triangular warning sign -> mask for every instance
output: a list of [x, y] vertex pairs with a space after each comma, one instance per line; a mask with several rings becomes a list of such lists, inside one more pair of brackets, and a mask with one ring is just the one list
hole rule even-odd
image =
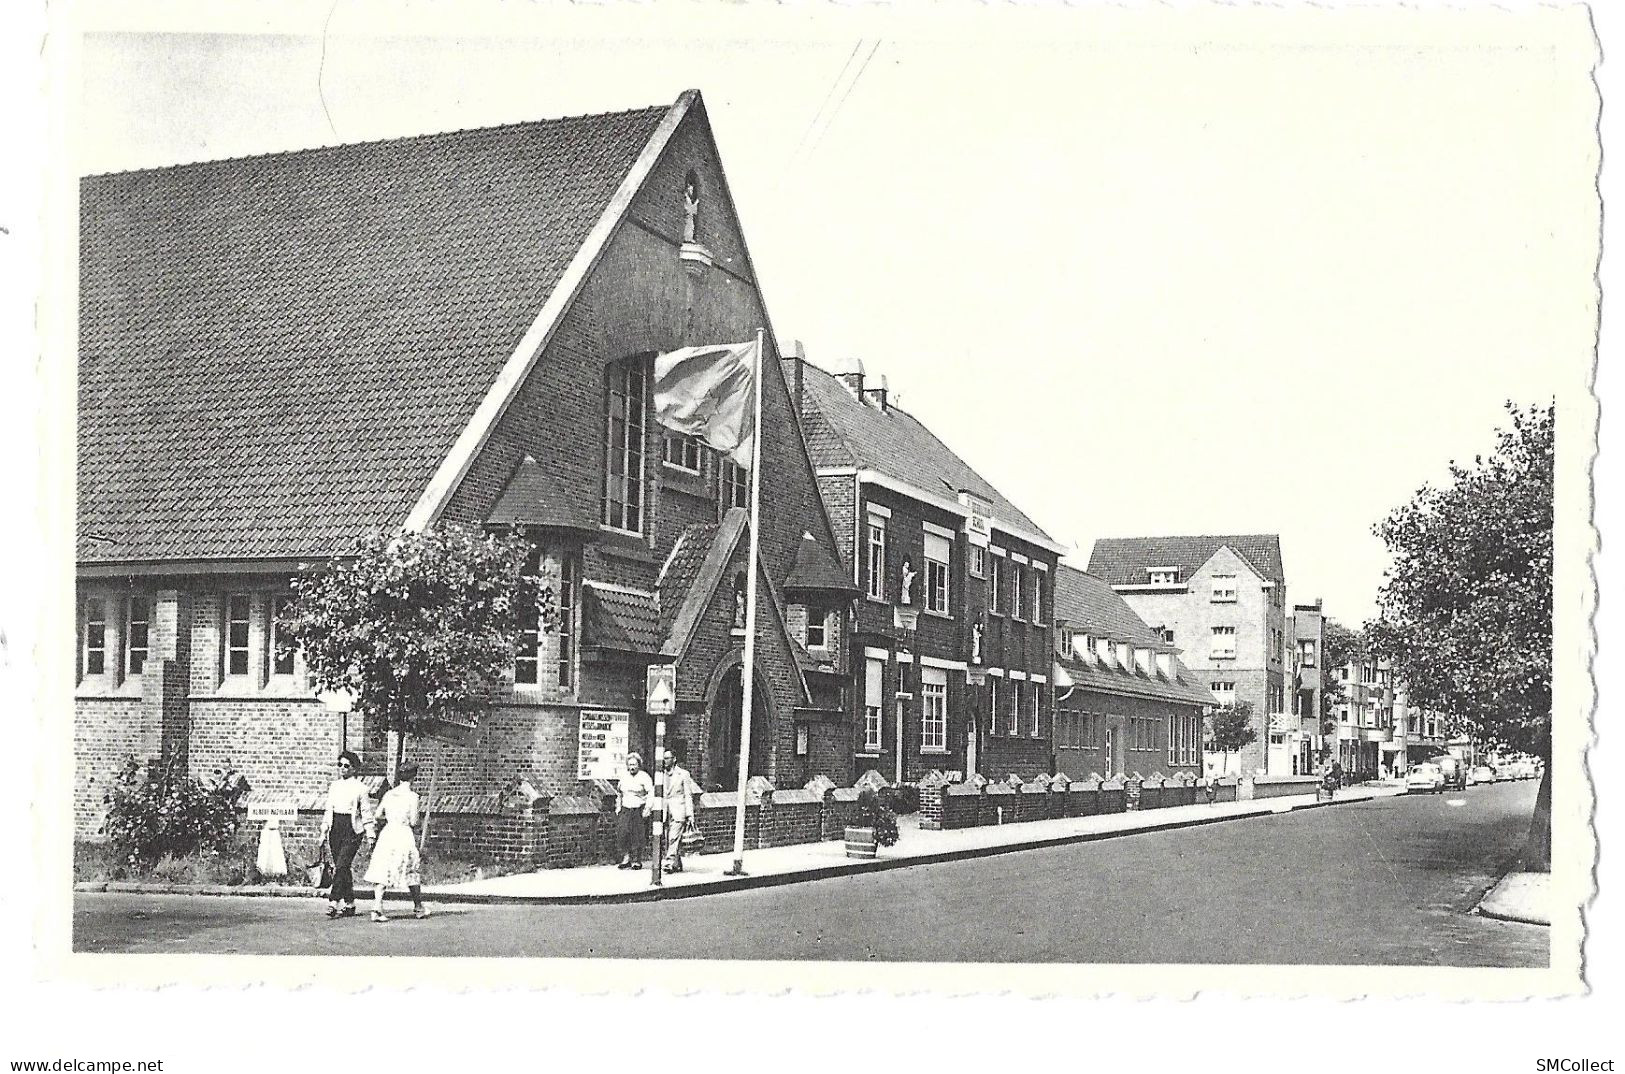
[[675, 699], [670, 682], [663, 677], [655, 680], [648, 693], [647, 702], [649, 706], [653, 707], [670, 704]]

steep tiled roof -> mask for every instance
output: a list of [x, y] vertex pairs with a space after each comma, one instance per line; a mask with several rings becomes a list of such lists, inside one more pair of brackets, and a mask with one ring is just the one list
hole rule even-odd
[[585, 645], [621, 652], [654, 654], [660, 651], [662, 637], [659, 622], [659, 613], [654, 597], [605, 586], [600, 583], [588, 583], [582, 586], [583, 602], [583, 641]]
[[1055, 577], [1055, 617], [1080, 631], [1089, 630], [1121, 640], [1161, 643], [1160, 639], [1150, 628], [1105, 581], [1061, 562]]
[[516, 470], [488, 518], [488, 522], [576, 529], [597, 532], [597, 520], [573, 507], [574, 499], [559, 492], [550, 473], [528, 454]]
[[1212, 705], [1216, 703], [1212, 693], [1200, 683], [1195, 675], [1176, 658], [1174, 664], [1176, 680], [1171, 681], [1158, 675], [1149, 676], [1137, 671], [1126, 671], [1114, 666], [1108, 667], [1094, 660], [1082, 657], [1058, 658], [1057, 663], [1074, 686], [1079, 689], [1162, 699], [1197, 705]]
[[1088, 572], [1112, 585], [1145, 584], [1148, 580], [1146, 571], [1154, 568], [1178, 567], [1187, 580], [1222, 547], [1228, 546], [1245, 560], [1265, 579], [1281, 584], [1285, 582], [1278, 534], [1222, 535], [1123, 538], [1101, 538], [1094, 543], [1089, 562]]
[[330, 554], [362, 531], [394, 528], [402, 521], [668, 110], [664, 107], [84, 178], [81, 182], [78, 524], [81, 561], [282, 557]]
[[[721, 550], [712, 553], [724, 526], [712, 523], [692, 524], [681, 534], [658, 580], [660, 599], [660, 629], [663, 642], [672, 639], [678, 617], [686, 603], [691, 620], [699, 615], [718, 583], [720, 573], [706, 580], [707, 589], [702, 593], [695, 590], [708, 557], [716, 561], [724, 554]], [[743, 523], [742, 510], [735, 526], [731, 528], [731, 539], [736, 540]], [[686, 629], [693, 629], [693, 621], [684, 624]]]
[[974, 470], [916, 418], [895, 406], [882, 407], [861, 403], [834, 375], [803, 361], [805, 399], [814, 412], [805, 424], [809, 448], [817, 467], [857, 467], [876, 470], [938, 496], [954, 500], [961, 488], [992, 503], [995, 517], [1048, 540], [1043, 530]]
[[784, 583], [786, 589], [816, 590], [856, 594], [858, 590], [850, 575], [842, 567], [833, 554], [822, 546], [811, 534], [807, 533], [799, 544], [792, 567]]

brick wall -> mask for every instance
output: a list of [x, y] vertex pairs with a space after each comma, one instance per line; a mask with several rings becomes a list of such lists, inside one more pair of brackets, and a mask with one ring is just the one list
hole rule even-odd
[[74, 712], [74, 761], [75, 769], [73, 811], [76, 837], [87, 838], [97, 835], [106, 812], [102, 797], [112, 787], [112, 779], [130, 756], [143, 760], [158, 756], [159, 744], [157, 730], [144, 724], [140, 698], [77, 699]]

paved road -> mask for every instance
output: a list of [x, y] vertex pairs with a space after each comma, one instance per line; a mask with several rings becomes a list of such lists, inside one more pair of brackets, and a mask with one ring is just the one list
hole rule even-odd
[[672, 957], [941, 961], [1269, 963], [1542, 966], [1548, 960], [1547, 929], [1474, 917], [1467, 913], [1514, 859], [1525, 834], [1537, 786], [1527, 783], [1475, 787], [1463, 794], [1412, 796], [1139, 836], [736, 893], [646, 904], [576, 907], [437, 906], [431, 919], [376, 925], [363, 918], [328, 923], [313, 900], [80, 894], [76, 896], [75, 945], [80, 951], [633, 957], [649, 955], [652, 930], [670, 937], [659, 953]]

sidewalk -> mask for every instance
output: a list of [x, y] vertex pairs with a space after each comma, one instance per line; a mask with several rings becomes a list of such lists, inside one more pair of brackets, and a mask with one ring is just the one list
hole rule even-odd
[[687, 897], [809, 881], [841, 875], [928, 864], [1281, 813], [1300, 809], [1357, 802], [1401, 794], [1403, 789], [1362, 787], [1342, 790], [1333, 802], [1317, 802], [1313, 795], [1170, 808], [945, 831], [919, 830], [916, 816], [900, 817], [901, 839], [875, 860], [846, 859], [842, 840], [745, 851], [743, 878], [724, 875], [732, 865], [731, 849], [686, 857], [683, 873], [665, 876], [661, 887], [652, 887], [647, 863], [639, 873], [606, 866], [546, 870], [424, 888], [435, 901], [530, 904], [616, 903]]
[[1514, 872], [1506, 875], [1486, 894], [1476, 909], [1481, 915], [1495, 919], [1547, 926], [1551, 925], [1549, 898], [1550, 873]]

